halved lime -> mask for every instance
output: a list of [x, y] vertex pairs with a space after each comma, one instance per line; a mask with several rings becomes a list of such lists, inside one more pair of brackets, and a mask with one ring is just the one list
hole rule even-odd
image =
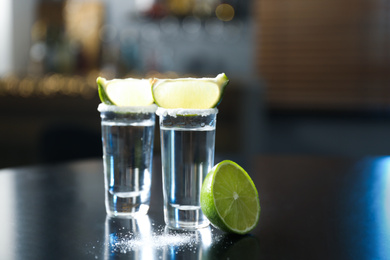
[[96, 81], [98, 85], [99, 96], [102, 102], [109, 105], [124, 106], [147, 106], [153, 104], [153, 97], [151, 91], [151, 80], [147, 79], [136, 79], [132, 78], [107, 80], [99, 76]]
[[155, 103], [161, 107], [171, 109], [181, 108], [186, 109], [203, 109], [214, 108], [221, 102], [224, 90], [229, 81], [225, 73], [221, 73], [214, 78], [188, 78], [166, 79], [155, 79], [152, 86], [152, 92]]
[[256, 226], [259, 220], [260, 214], [260, 204], [257, 190], [253, 182], [250, 177], [244, 169], [234, 162], [229, 160], [226, 160], [216, 164], [206, 177], [202, 186], [200, 199], [202, 211], [214, 226], [226, 232], [230, 232], [238, 234], [245, 234], [253, 230]]

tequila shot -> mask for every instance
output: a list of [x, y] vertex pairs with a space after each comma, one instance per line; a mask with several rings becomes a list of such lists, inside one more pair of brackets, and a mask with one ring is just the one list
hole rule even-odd
[[154, 105], [139, 107], [124, 107], [109, 105], [101, 103], [98, 108], [101, 118], [101, 127], [102, 137], [105, 192], [105, 205], [107, 214], [111, 216], [130, 217], [147, 214], [149, 208], [152, 167], [154, 135], [155, 127], [155, 112], [158, 106]]
[[207, 174], [214, 165], [215, 135], [217, 109], [166, 109], [159, 107], [156, 112], [159, 117], [159, 121], [161, 140], [161, 149], [162, 171], [164, 206], [164, 217], [166, 225], [171, 228], [178, 229], [196, 229], [208, 226], [210, 221], [203, 215], [200, 204], [200, 193], [203, 181]]

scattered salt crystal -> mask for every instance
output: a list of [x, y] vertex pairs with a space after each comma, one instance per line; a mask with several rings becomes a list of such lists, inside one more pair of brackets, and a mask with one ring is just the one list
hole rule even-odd
[[218, 109], [217, 108], [203, 109], [167, 109], [160, 107], [158, 107], [156, 111], [156, 114], [160, 116], [165, 116], [170, 115], [168, 116], [176, 117], [179, 115], [192, 115], [209, 116], [209, 115], [218, 113]]
[[98, 110], [100, 112], [108, 112], [127, 113], [153, 113], [156, 111], [157, 107], [158, 106], [154, 104], [147, 106], [127, 106], [125, 107], [121, 106], [109, 105], [102, 103], [100, 105], [99, 103]]
[[115, 252], [126, 253], [130, 251], [134, 251], [146, 248], [160, 250], [166, 247], [185, 247], [188, 249], [196, 251], [196, 246], [200, 243], [199, 238], [195, 233], [175, 233], [171, 234], [157, 233], [153, 233], [153, 235], [145, 235], [143, 236], [139, 234], [136, 235], [131, 233], [119, 236], [116, 241], [111, 244], [111, 249]]

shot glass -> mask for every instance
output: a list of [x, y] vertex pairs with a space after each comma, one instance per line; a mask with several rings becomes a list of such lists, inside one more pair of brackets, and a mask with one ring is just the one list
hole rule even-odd
[[163, 183], [164, 213], [164, 219], [167, 226], [174, 229], [196, 229], [208, 226], [209, 222], [202, 212], [200, 204], [200, 193], [202, 184], [207, 174], [214, 165], [215, 135], [217, 109], [200, 109], [196, 110], [182, 109], [166, 109], [158, 107], [156, 113], [159, 117], [159, 121], [161, 140], [162, 179]]
[[155, 127], [155, 113], [157, 106], [153, 105], [142, 107], [124, 107], [102, 104], [97, 107], [101, 117], [101, 124], [105, 186], [105, 205], [107, 214], [111, 216], [126, 217], [134, 217], [145, 214], [149, 211], [152, 167], [154, 135]]

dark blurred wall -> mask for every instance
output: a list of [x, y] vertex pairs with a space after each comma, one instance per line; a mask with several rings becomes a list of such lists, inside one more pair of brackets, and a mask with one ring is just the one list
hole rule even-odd
[[258, 71], [266, 81], [268, 103], [272, 108], [287, 109], [356, 110], [388, 109], [390, 102], [390, 0], [318, 0], [314, 1], [304, 0], [263, 0], [257, 2], [256, 15], [259, 28], [257, 36], [257, 63]]

